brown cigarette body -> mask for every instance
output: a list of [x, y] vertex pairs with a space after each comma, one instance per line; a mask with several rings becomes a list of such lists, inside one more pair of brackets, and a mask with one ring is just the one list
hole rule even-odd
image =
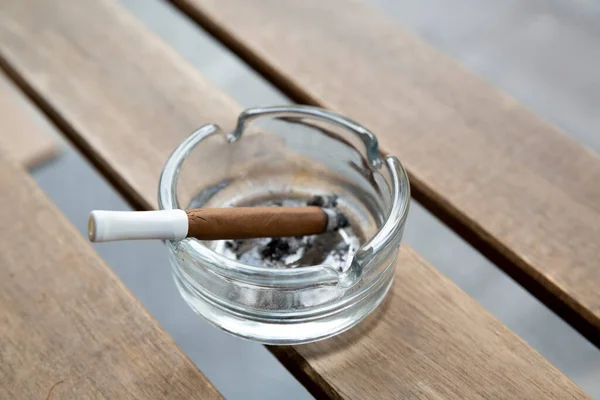
[[257, 207], [211, 208], [186, 210], [189, 224], [187, 236], [203, 240], [236, 239], [243, 239], [265, 237], [301, 236], [324, 233], [327, 228], [328, 217], [321, 207], [308, 206], [306, 207]]

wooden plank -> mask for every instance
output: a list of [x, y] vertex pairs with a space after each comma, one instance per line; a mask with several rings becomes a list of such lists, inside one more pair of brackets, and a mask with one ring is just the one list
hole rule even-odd
[[187, 13], [298, 102], [334, 109], [364, 123], [377, 134], [384, 149], [401, 157], [410, 173], [415, 197], [597, 345], [600, 341], [600, 270], [598, 264], [600, 224], [600, 159], [589, 150], [575, 143], [508, 97], [361, 2], [349, 0], [320, 1], [260, 0], [249, 2], [242, 0], [173, 0]]
[[30, 112], [25, 105], [27, 101], [8, 79], [5, 74], [0, 71], [0, 147], [23, 165], [34, 167], [56, 156], [58, 151], [56, 143], [47, 132], [43, 131], [39, 124], [34, 121]]
[[[38, 103], [95, 162], [107, 172], [128, 197], [143, 209], [156, 206], [156, 187], [161, 168], [171, 150], [199, 124], [214, 122], [229, 130], [234, 126], [240, 107], [207, 82], [179, 56], [113, 3], [106, 0], [56, 1], [51, 4], [43, 0], [0, 1], [3, 11], [0, 17], [0, 42], [3, 64]], [[320, 343], [290, 348], [271, 349], [316, 395], [356, 398], [384, 398], [414, 395], [459, 398], [501, 397], [540, 398], [546, 397], [577, 398], [586, 396], [576, 386], [471, 299], [406, 246], [400, 252], [398, 274], [392, 291], [378, 313], [347, 333]]]
[[0, 154], [0, 282], [0, 383], [0, 399], [36, 399], [51, 398], [108, 398], [170, 398], [175, 399], [206, 398], [221, 398], [214, 388], [145, 310], [53, 204], [45, 196], [24, 170]]

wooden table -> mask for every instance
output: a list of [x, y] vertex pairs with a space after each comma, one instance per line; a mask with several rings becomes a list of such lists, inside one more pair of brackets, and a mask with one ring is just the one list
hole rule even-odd
[[[398, 155], [408, 167], [416, 198], [596, 344], [600, 343], [600, 270], [596, 267], [600, 246], [600, 163], [597, 157], [508, 98], [362, 3], [344, 0], [309, 1], [177, 0], [175, 4], [296, 101], [334, 109], [367, 125], [377, 133], [385, 150]], [[17, 156], [6, 145], [0, 158], [0, 288], [0, 398], [219, 398], [219, 394], [147, 313], [15, 161]], [[156, 208], [156, 186], [162, 165], [173, 148], [197, 126], [211, 121], [231, 129], [241, 108], [112, 0], [0, 0], [0, 64], [7, 75], [139, 210]], [[397, 261], [401, 266], [386, 301], [371, 317], [347, 333], [310, 345], [269, 348], [316, 397], [347, 398], [587, 398], [586, 394], [411, 249], [403, 245]], [[32, 132], [30, 122], [18, 117], [0, 128], [12, 132]]]

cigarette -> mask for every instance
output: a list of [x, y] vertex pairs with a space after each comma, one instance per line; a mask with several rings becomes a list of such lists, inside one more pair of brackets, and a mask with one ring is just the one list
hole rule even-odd
[[185, 210], [135, 211], [117, 211], [95, 210], [91, 212], [88, 223], [88, 234], [90, 242], [103, 242], [125, 240], [157, 239], [162, 240], [178, 240], [191, 237], [203, 240], [212, 240], [245, 239], [267, 237], [307, 236], [338, 230], [347, 226], [348, 222], [344, 215], [336, 209], [309, 206], [305, 207], [245, 207], [223, 208], [205, 208]]

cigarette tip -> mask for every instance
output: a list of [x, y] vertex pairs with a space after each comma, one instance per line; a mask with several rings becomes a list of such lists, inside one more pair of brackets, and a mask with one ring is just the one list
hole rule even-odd
[[322, 208], [323, 212], [327, 215], [327, 225], [325, 231], [328, 232], [336, 231], [340, 229], [345, 228], [349, 226], [349, 222], [346, 216], [342, 212], [337, 209], [333, 208]]
[[94, 212], [92, 211], [89, 216], [88, 221], [88, 237], [91, 243], [96, 241], [96, 228]]

